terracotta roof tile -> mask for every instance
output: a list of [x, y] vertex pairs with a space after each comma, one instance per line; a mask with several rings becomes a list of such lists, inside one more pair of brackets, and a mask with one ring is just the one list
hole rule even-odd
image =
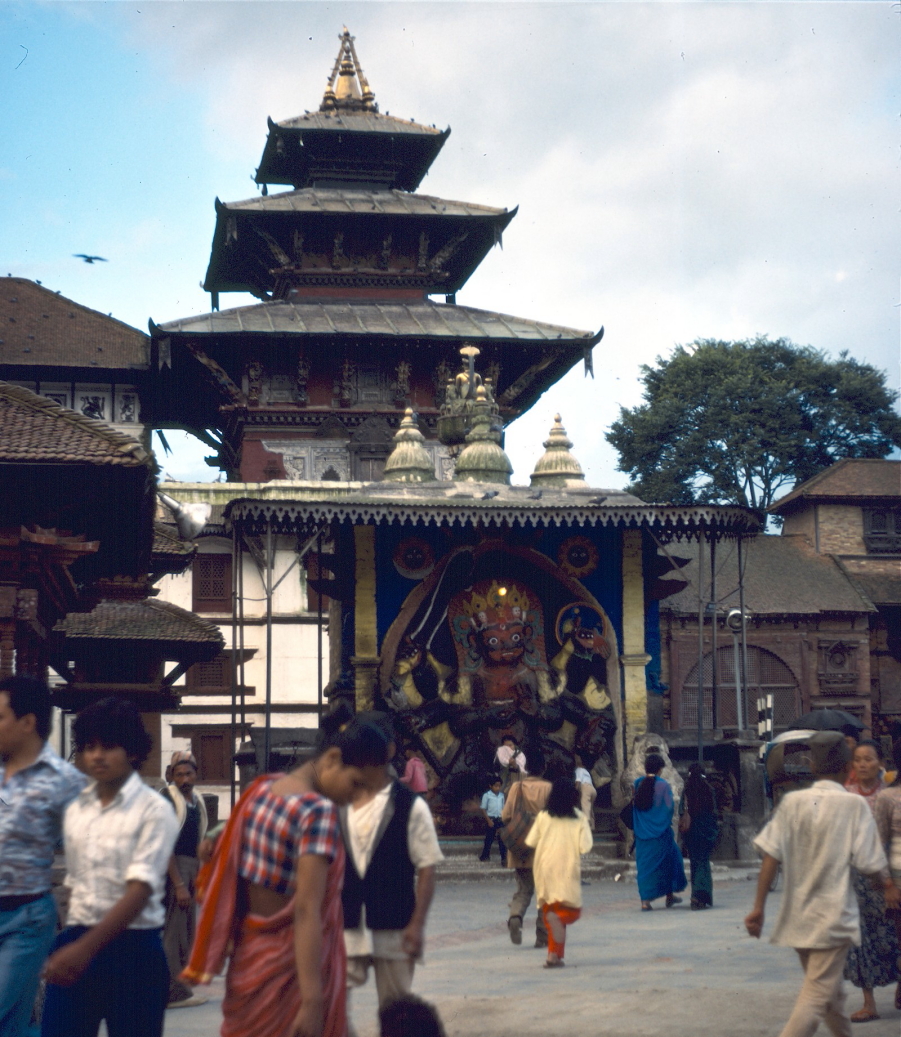
[[83, 639], [156, 641], [169, 643], [188, 642], [224, 646], [223, 636], [217, 626], [173, 604], [155, 599], [145, 599], [140, 601], [112, 600], [103, 601], [89, 613], [71, 613], [57, 624], [56, 629], [64, 631], [67, 640]]
[[876, 605], [901, 604], [901, 574], [894, 576], [883, 574], [873, 574], [849, 573], [851, 578]]
[[778, 514], [787, 506], [802, 499], [833, 499], [853, 497], [886, 498], [894, 497], [901, 498], [901, 461], [881, 459], [843, 459], [796, 488], [790, 493], [770, 506], [769, 511]]
[[174, 524], [155, 520], [154, 525], [153, 554], [157, 555], [192, 556], [196, 553], [196, 546], [190, 541], [182, 540]]
[[[869, 612], [873, 609], [831, 556], [817, 553], [803, 536], [761, 535], [743, 541], [745, 608], [758, 615], [816, 615], [829, 612]], [[678, 577], [689, 580], [689, 586], [661, 602], [661, 610], [693, 615], [698, 613], [697, 566], [698, 544], [682, 542], [668, 548], [671, 554], [692, 560], [678, 572]], [[720, 611], [739, 607], [737, 547], [733, 540], [718, 544], [716, 554], [717, 585], [716, 594]], [[705, 585], [709, 588], [709, 548], [705, 544]]]
[[0, 462], [55, 463], [65, 462], [86, 464], [132, 466], [145, 465], [155, 467], [154, 459], [138, 441], [98, 420], [85, 417], [27, 389], [0, 381]]
[[147, 335], [118, 320], [88, 308], [23, 278], [10, 277], [0, 280], [0, 366], [53, 366], [143, 371], [149, 369], [149, 339]]

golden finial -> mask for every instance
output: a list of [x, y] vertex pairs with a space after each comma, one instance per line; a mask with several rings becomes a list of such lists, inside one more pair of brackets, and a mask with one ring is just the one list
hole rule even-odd
[[378, 111], [378, 107], [375, 103], [375, 96], [364, 74], [354, 47], [354, 39], [345, 25], [339, 37], [341, 44], [331, 73], [329, 77], [320, 110], [325, 111], [339, 109], [354, 111]]

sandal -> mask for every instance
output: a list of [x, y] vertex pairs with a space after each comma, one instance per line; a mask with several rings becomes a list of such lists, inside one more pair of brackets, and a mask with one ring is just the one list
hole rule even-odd
[[641, 911], [645, 912], [646, 911], [652, 911], [652, 904], [648, 901], [641, 901]]
[[565, 967], [565, 961], [559, 959], [556, 961], [551, 961], [549, 960], [544, 963], [544, 968], [548, 969], [561, 968]]
[[862, 1009], [849, 1016], [851, 1023], [860, 1023], [877, 1020], [881, 1017], [876, 1012], [865, 1009]]
[[668, 894], [666, 898], [665, 905], [668, 909], [675, 905], [682, 903], [682, 899], [674, 894]]

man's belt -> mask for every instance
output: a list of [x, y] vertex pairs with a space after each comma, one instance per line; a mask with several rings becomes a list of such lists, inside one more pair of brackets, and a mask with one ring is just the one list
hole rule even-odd
[[37, 901], [46, 896], [49, 890], [41, 893], [20, 895], [0, 896], [0, 911], [12, 911]]

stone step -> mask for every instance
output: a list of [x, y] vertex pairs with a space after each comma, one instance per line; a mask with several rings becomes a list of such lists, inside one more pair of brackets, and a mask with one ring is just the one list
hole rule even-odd
[[[481, 852], [483, 844], [483, 838], [474, 836], [452, 836], [448, 837], [439, 837], [439, 845], [446, 858], [469, 857], [477, 857]], [[618, 854], [619, 840], [600, 834], [595, 833], [594, 849], [590, 853], [616, 858]], [[497, 855], [498, 851], [495, 846], [492, 854]]]
[[[513, 874], [511, 869], [502, 868], [495, 849], [490, 862], [480, 862], [477, 857], [451, 856], [436, 867], [436, 878], [442, 882], [508, 882], [512, 884]], [[611, 881], [635, 883], [635, 861], [602, 856], [591, 853], [582, 860], [582, 878], [589, 882]], [[755, 881], [759, 870], [759, 861], [737, 861], [712, 862], [711, 867], [714, 880]]]

